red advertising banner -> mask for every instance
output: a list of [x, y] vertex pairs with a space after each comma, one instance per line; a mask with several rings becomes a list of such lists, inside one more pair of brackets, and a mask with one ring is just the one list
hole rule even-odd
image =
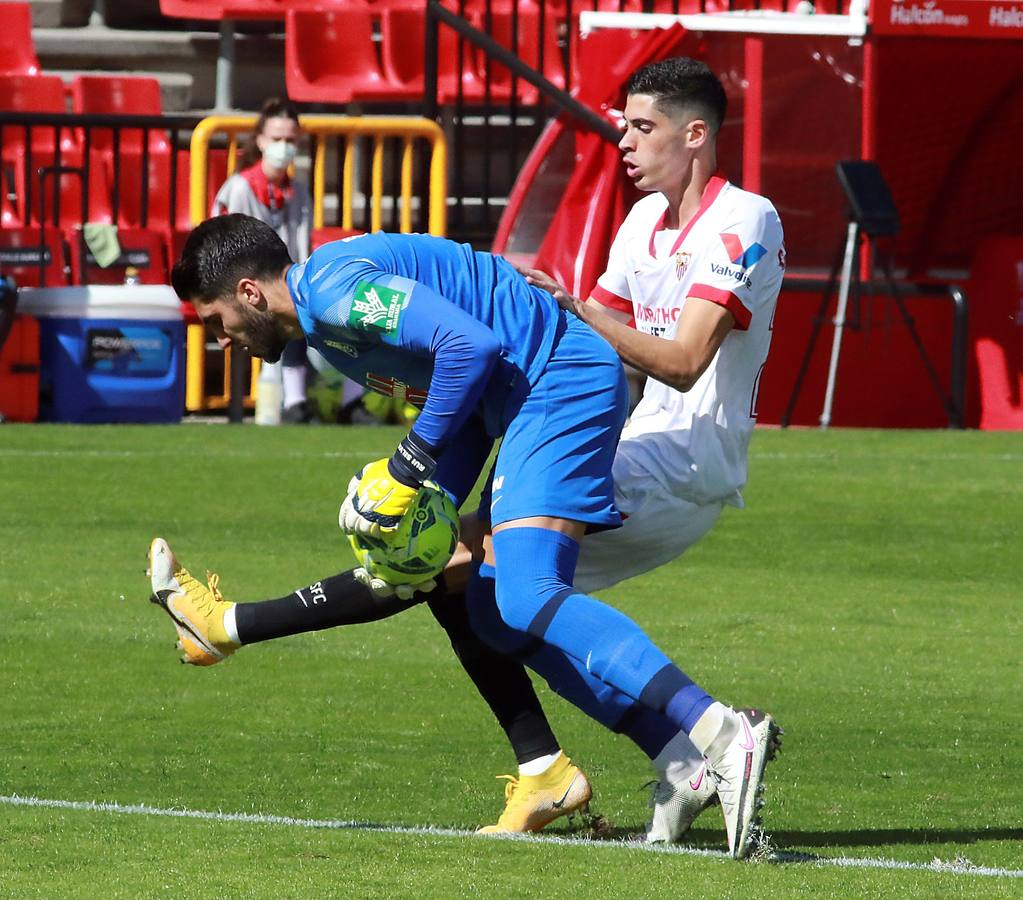
[[877, 35], [913, 35], [1015, 39], [1023, 39], [1023, 2], [998, 2], [994, 0], [876, 0], [870, 5], [871, 31]]

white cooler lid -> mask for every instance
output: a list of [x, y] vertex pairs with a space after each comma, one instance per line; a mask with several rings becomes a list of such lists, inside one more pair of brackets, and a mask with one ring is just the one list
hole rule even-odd
[[91, 285], [87, 286], [43, 288], [21, 288], [18, 293], [18, 312], [34, 316], [91, 319], [182, 320], [180, 301], [170, 285]]

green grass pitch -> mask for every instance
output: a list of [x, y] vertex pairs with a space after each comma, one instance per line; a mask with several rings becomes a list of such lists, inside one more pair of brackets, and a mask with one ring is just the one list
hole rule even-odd
[[[275, 596], [352, 564], [335, 519], [338, 502], [358, 463], [389, 453], [400, 434], [392, 429], [222, 427], [196, 424], [179, 427], [0, 427], [0, 855], [0, 896], [554, 897], [1022, 896], [1023, 879], [926, 869], [844, 868], [805, 862], [734, 862], [714, 856], [658, 853], [605, 841], [565, 844], [398, 830], [395, 826], [467, 830], [495, 819], [504, 799], [496, 774], [514, 771], [514, 761], [426, 610], [419, 608], [386, 622], [255, 645], [209, 671], [178, 665], [171, 623], [148, 599], [143, 560], [150, 537], [162, 533], [192, 571], [218, 570], [226, 597], [249, 600]], [[777, 850], [822, 856], [1023, 870], [1022, 594], [1023, 436], [1010, 434], [762, 430], [753, 439], [746, 511], [728, 510], [709, 537], [681, 560], [604, 594], [637, 619], [686, 670], [726, 702], [769, 708], [786, 730], [783, 752], [769, 770], [765, 823]], [[596, 810], [625, 833], [645, 825], [649, 770], [637, 750], [544, 693], [562, 745], [592, 775]], [[12, 797], [375, 823], [381, 831], [183, 818], [13, 804]], [[691, 845], [715, 850], [724, 844], [719, 812], [713, 809], [697, 823]]]

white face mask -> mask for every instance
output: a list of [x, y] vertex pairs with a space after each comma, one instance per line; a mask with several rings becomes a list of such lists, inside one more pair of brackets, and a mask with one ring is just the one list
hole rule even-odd
[[294, 161], [297, 151], [297, 147], [293, 142], [282, 140], [268, 142], [262, 154], [264, 160], [272, 167], [278, 169], [285, 169]]

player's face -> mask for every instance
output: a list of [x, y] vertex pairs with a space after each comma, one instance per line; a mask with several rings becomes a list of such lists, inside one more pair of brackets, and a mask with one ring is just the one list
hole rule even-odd
[[622, 153], [627, 175], [639, 190], [658, 191], [673, 194], [684, 179], [694, 152], [691, 141], [689, 124], [664, 112], [656, 106], [654, 98], [645, 94], [633, 94], [628, 97], [624, 113], [625, 131], [618, 145]]
[[199, 301], [195, 303], [196, 310], [203, 322], [214, 334], [221, 347], [240, 346], [251, 354], [268, 362], [277, 362], [280, 358], [288, 339], [282, 332], [281, 327], [264, 303], [252, 302], [247, 294], [240, 297], [227, 297], [212, 301]]

